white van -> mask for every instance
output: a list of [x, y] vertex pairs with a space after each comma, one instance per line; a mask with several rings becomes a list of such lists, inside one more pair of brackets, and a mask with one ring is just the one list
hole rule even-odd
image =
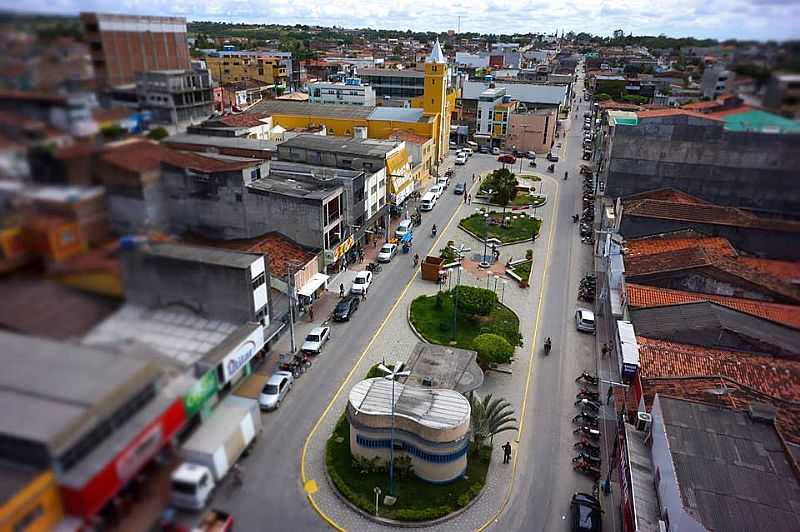
[[420, 211], [431, 211], [436, 203], [437, 197], [435, 193], [431, 192], [427, 192], [422, 198], [420, 202]]
[[399, 239], [403, 237], [407, 233], [411, 230], [412, 226], [412, 221], [409, 219], [405, 219], [400, 222], [397, 227], [395, 232], [395, 236]]

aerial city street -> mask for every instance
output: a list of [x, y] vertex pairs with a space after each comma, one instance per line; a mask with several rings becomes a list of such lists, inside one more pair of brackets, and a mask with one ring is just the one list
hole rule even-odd
[[261, 16], [223, 15], [208, 6], [120, 6], [69, 1], [0, 15], [0, 218], [0, 384], [5, 408], [0, 416], [1, 531], [277, 531], [418, 529], [567, 532], [800, 531], [800, 45], [793, 38], [800, 7], [780, 4], [756, 11], [736, 28], [731, 13], [711, 21], [697, 6], [691, 27], [655, 8], [664, 28], [635, 20], [651, 9], [634, 1], [628, 13], [577, 6], [553, 34], [484, 8], [443, 19], [419, 14], [400, 24], [382, 0], [360, 13], [345, 0], [314, 8], [309, 15], [262, 0]]

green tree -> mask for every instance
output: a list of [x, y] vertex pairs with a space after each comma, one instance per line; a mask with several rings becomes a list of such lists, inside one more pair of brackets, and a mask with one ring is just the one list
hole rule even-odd
[[470, 396], [471, 414], [471, 423], [473, 443], [473, 452], [478, 453], [483, 446], [486, 439], [493, 439], [494, 435], [505, 431], [518, 430], [512, 406], [505, 398], [493, 398], [492, 394], [488, 394], [481, 399], [474, 393]]
[[488, 316], [497, 303], [497, 295], [491, 290], [465, 285], [459, 285], [452, 290], [452, 295], [457, 301], [458, 310], [466, 314], [482, 316]]
[[488, 367], [492, 364], [506, 364], [511, 362], [513, 358], [513, 346], [503, 337], [499, 335], [491, 333], [485, 333], [476, 337], [473, 341], [472, 347], [476, 350], [479, 364], [483, 367]]
[[159, 141], [169, 136], [168, 131], [162, 127], [158, 127], [151, 130], [147, 135], [148, 138], [152, 140]]
[[501, 168], [492, 172], [487, 180], [487, 185], [492, 191], [492, 203], [500, 205], [505, 208], [516, 197], [518, 182], [515, 175], [508, 168]]
[[126, 130], [116, 124], [112, 124], [101, 129], [101, 133], [106, 139], [111, 140], [117, 139], [126, 133]]
[[611, 99], [611, 95], [604, 93], [598, 93], [593, 96], [594, 101], [606, 101]]

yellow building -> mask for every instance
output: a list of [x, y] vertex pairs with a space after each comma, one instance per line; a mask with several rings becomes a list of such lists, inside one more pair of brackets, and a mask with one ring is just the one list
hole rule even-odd
[[328, 135], [352, 136], [365, 131], [367, 137], [377, 139], [388, 139], [400, 132], [431, 138], [433, 146], [431, 172], [436, 172], [436, 168], [448, 153], [451, 114], [455, 108], [456, 92], [450, 85], [449, 70], [438, 40], [425, 64], [424, 96], [412, 99], [410, 108], [359, 106], [348, 106], [277, 100], [264, 101], [251, 107], [248, 112], [261, 113], [272, 118], [273, 126], [280, 126], [288, 130], [292, 129], [325, 126]]
[[0, 468], [0, 473], [4, 478], [2, 483], [13, 490], [0, 507], [0, 532], [46, 532], [54, 529], [62, 518], [63, 514], [58, 488], [52, 472], [44, 472], [40, 473], [23, 471], [15, 467], [4, 466]]
[[206, 63], [213, 79], [223, 85], [249, 79], [256, 80], [266, 85], [285, 85], [287, 78], [286, 68], [280, 64], [280, 58], [256, 52], [238, 51], [240, 52], [218, 52], [218, 55], [205, 57]]

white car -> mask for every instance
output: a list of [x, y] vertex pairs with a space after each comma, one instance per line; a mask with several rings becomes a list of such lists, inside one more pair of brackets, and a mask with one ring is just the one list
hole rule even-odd
[[595, 332], [595, 318], [593, 312], [587, 309], [578, 309], [575, 314], [576, 326], [577, 330], [585, 332]]
[[445, 188], [440, 185], [435, 185], [430, 188], [428, 192], [434, 194], [437, 200], [440, 198], [443, 193], [444, 189]]
[[465, 165], [467, 161], [467, 155], [462, 152], [457, 155], [455, 159], [455, 164], [458, 165]]
[[351, 294], [363, 294], [367, 293], [372, 281], [372, 273], [368, 271], [361, 271], [356, 274], [354, 279], [350, 290]]
[[399, 239], [403, 237], [404, 235], [412, 230], [413, 224], [410, 219], [405, 219], [400, 222], [396, 228], [395, 232], [395, 236]]
[[383, 245], [378, 254], [376, 258], [378, 262], [390, 262], [396, 253], [398, 247], [396, 244], [388, 243]]
[[311, 330], [305, 339], [300, 349], [305, 353], [319, 354], [324, 344], [330, 338], [330, 327], [324, 326], [326, 327], [317, 327]]
[[276, 371], [269, 379], [264, 386], [259, 396], [259, 405], [262, 410], [273, 410], [278, 408], [293, 384], [294, 379], [292, 373], [288, 371]]
[[466, 155], [467, 157], [471, 157], [473, 154], [474, 153], [472, 148], [468, 147], [464, 147], [466, 148], [462, 148], [462, 154]]

